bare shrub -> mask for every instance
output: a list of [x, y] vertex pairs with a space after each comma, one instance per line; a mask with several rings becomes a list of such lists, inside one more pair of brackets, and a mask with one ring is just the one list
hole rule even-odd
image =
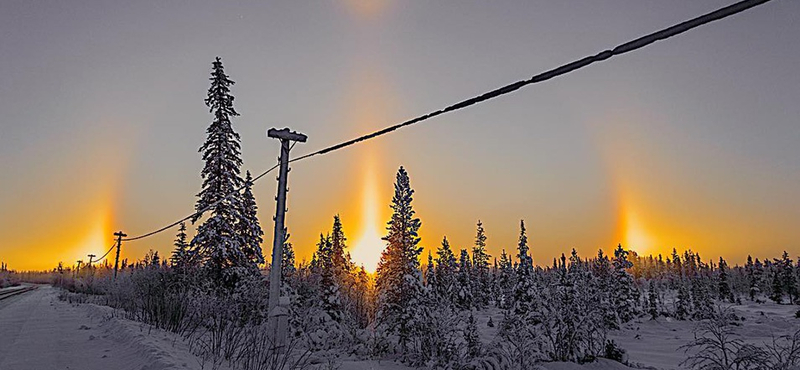
[[733, 330], [732, 320], [735, 316], [730, 308], [717, 307], [709, 313], [709, 318], [699, 322], [693, 333], [694, 340], [681, 347], [688, 356], [681, 364], [696, 370], [763, 370], [763, 353], [761, 349], [753, 345], [745, 344]]
[[800, 369], [800, 330], [796, 330], [793, 335], [787, 335], [773, 338], [771, 343], [765, 343], [763, 350], [763, 360], [765, 369], [780, 370], [793, 370]]

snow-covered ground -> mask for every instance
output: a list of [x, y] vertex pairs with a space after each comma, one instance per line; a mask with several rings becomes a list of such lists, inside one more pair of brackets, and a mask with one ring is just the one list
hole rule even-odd
[[[691, 321], [679, 321], [661, 317], [655, 321], [647, 319], [638, 319], [626, 324], [622, 331], [614, 332], [610, 337], [628, 352], [630, 363], [658, 369], [679, 369], [679, 363], [685, 359], [685, 354], [679, 347], [687, 343], [693, 339], [692, 331], [696, 323]], [[739, 316], [744, 318], [740, 325], [733, 330], [746, 342], [757, 345], [761, 345], [772, 340], [772, 336], [791, 335], [800, 328], [800, 319], [796, 318], [795, 314], [800, 308], [796, 305], [780, 305], [770, 302], [760, 304], [748, 301], [744, 301], [742, 305], [732, 305], [734, 312]]]
[[[151, 328], [145, 325], [113, 316], [111, 308], [87, 304], [71, 304], [58, 299], [58, 289], [47, 286], [0, 302], [0, 369], [30, 370], [49, 369], [133, 369], [140, 370], [177, 369], [200, 369], [204, 367], [200, 360], [190, 353], [187, 345], [175, 334]], [[677, 369], [685, 354], [678, 348], [692, 339], [693, 322], [661, 318], [657, 320], [638, 319], [625, 325], [623, 330], [611, 333], [610, 337], [628, 352], [630, 362], [643, 368], [666, 369]], [[782, 305], [771, 303], [760, 304], [747, 302], [740, 306], [733, 306], [736, 312], [745, 319], [736, 330], [746, 341], [757, 344], [771, 340], [772, 336], [792, 333], [800, 328], [800, 320], [793, 316], [800, 306]], [[541, 365], [542, 370], [614, 370], [631, 368], [615, 362], [603, 360], [592, 364], [550, 363]], [[370, 370], [401, 370], [410, 368], [390, 361], [345, 361], [339, 363], [339, 369]], [[498, 310], [486, 310], [476, 316], [483, 343], [490, 344], [498, 326], [487, 327], [490, 315], [496, 325], [502, 319]]]
[[58, 289], [46, 285], [34, 291], [2, 301], [0, 308], [0, 369], [28, 370], [63, 369], [99, 370], [120, 369], [152, 370], [167, 369], [199, 369], [200, 365], [183, 343], [174, 341], [174, 335], [156, 330], [150, 330], [137, 323], [110, 317], [110, 308], [87, 304], [74, 305], [58, 300]]

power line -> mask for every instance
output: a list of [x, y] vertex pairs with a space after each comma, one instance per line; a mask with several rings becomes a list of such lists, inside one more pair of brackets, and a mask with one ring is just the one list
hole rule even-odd
[[105, 252], [103, 256], [101, 256], [98, 260], [91, 262], [96, 264], [100, 262], [113, 250], [116, 245], [116, 242], [114, 242], [111, 246], [107, 252]]
[[[170, 224], [142, 235], [123, 239], [120, 241], [133, 241], [145, 238], [165, 231], [183, 222], [198, 216], [200, 216], [205, 212], [227, 199], [240, 192], [248, 184], [246, 184], [237, 188], [233, 191], [215, 202], [210, 204], [202, 209], [195, 212]], [[251, 183], [253, 183], [277, 168], [278, 164], [263, 172], [254, 178]]]
[[587, 66], [593, 63], [606, 60], [614, 56], [630, 52], [644, 47], [657, 41], [669, 38], [703, 25], [744, 11], [772, 0], [745, 0], [667, 28], [619, 45], [611, 49], [605, 50], [595, 55], [586, 57], [558, 67], [534, 76], [529, 79], [516, 82], [459, 102], [444, 108], [383, 129], [351, 140], [347, 141], [292, 159], [290, 163], [318, 155], [322, 155], [351, 145], [389, 133], [403, 127], [415, 124], [446, 113], [458, 110], [503, 95], [510, 93], [528, 85], [548, 80], [571, 72]]
[[[440, 115], [462, 109], [515, 91], [528, 85], [545, 81], [574, 71], [585, 67], [591, 64], [604, 61], [614, 56], [624, 54], [642, 48], [658, 41], [667, 39], [703, 25], [737, 14], [773, 0], [745, 0], [641, 37], [614, 47], [544, 72], [525, 80], [521, 80], [429, 113], [383, 129], [291, 159], [290, 163], [325, 154], [392, 132], [398, 129], [418, 123]], [[160, 233], [196, 216], [202, 215], [206, 211], [242, 190], [243, 185], [219, 200], [196, 212], [168, 225], [148, 233], [133, 237], [121, 241], [132, 241], [142, 239]], [[276, 164], [252, 180], [252, 184], [278, 167]]]

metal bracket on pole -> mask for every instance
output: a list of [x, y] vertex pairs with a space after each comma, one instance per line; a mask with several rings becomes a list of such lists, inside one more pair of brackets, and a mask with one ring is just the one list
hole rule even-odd
[[279, 170], [276, 209], [271, 268], [269, 279], [270, 284], [268, 309], [270, 325], [272, 332], [272, 344], [276, 351], [282, 351], [285, 345], [288, 323], [287, 306], [288, 302], [280, 300], [281, 268], [283, 243], [285, 242], [285, 229], [284, 224], [286, 208], [286, 198], [289, 167], [289, 157], [290, 141], [301, 142], [307, 142], [307, 135], [291, 131], [287, 128], [280, 130], [272, 128], [267, 131], [267, 137], [280, 139], [281, 149], [279, 161]]

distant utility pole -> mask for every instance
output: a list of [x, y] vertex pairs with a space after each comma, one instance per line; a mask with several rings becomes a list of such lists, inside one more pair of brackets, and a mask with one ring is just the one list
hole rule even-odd
[[122, 237], [127, 237], [127, 234], [126, 234], [121, 231], [119, 231], [113, 234], [118, 237], [117, 238], [116, 249], [116, 254], [114, 270], [114, 280], [115, 278], [116, 280], [119, 263], [120, 250], [121, 246], [121, 241]]
[[[287, 128], [280, 130], [272, 128], [267, 131], [267, 137], [280, 139], [281, 149], [279, 160], [279, 169], [275, 223], [270, 276], [270, 284], [268, 308], [272, 333], [272, 343], [275, 348], [279, 349], [284, 346], [288, 322], [288, 312], [286, 307], [278, 308], [280, 293], [281, 279], [282, 251], [285, 240], [285, 228], [284, 224], [286, 208], [286, 197], [289, 167], [290, 141], [307, 142], [307, 135], [291, 131]], [[281, 307], [286, 303], [282, 302]]]
[[80, 273], [81, 265], [83, 261], [81, 260], [77, 260], [77, 267], [75, 272], [75, 276], [73, 277], [78, 277]]
[[93, 258], [97, 255], [92, 254], [88, 254], [89, 260], [87, 267], [89, 268], [89, 272], [92, 277], [94, 276], [94, 269], [92, 268], [92, 264]]

